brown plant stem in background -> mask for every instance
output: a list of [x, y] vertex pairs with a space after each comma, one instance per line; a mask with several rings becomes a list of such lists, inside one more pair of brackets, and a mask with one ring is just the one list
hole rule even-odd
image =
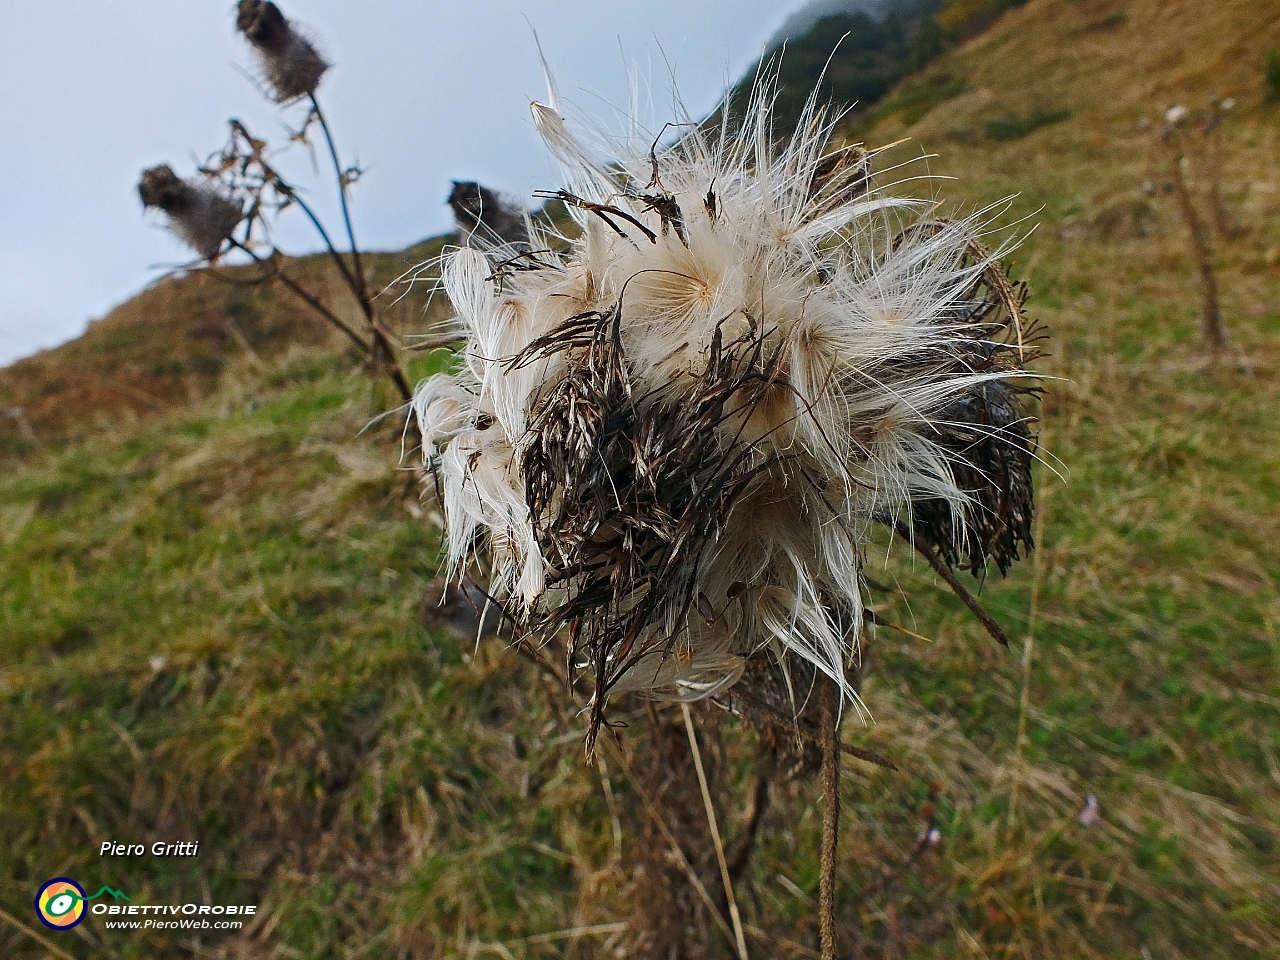
[[1219, 241], [1226, 241], [1236, 237], [1239, 231], [1227, 211], [1222, 196], [1221, 181], [1223, 159], [1221, 127], [1228, 111], [1234, 107], [1234, 101], [1220, 101], [1215, 99], [1211, 105], [1210, 114], [1202, 128], [1206, 146], [1206, 175], [1208, 180], [1210, 211]]
[[1212, 263], [1212, 250], [1203, 223], [1191, 197], [1183, 171], [1186, 152], [1181, 135], [1175, 130], [1168, 130], [1163, 138], [1169, 156], [1172, 181], [1180, 213], [1189, 231], [1193, 255], [1200, 278], [1201, 292], [1201, 314], [1203, 334], [1211, 351], [1216, 353], [1226, 345], [1221, 319], [1216, 279]]

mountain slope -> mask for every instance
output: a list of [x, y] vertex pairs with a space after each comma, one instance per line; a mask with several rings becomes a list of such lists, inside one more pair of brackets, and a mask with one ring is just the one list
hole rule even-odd
[[[855, 133], [875, 144], [912, 136], [889, 160], [939, 154], [882, 177], [956, 176], [901, 189], [936, 190], [970, 210], [1016, 194], [1006, 220], [1028, 217], [1014, 259], [1049, 332], [1043, 446], [1066, 480], [1040, 470], [1039, 551], [1005, 581], [988, 580], [981, 596], [1023, 647], [1004, 653], [898, 544], [872, 556], [867, 574], [906, 591], [873, 594], [878, 614], [928, 639], [881, 628], [868, 640], [865, 697], [876, 723], [847, 722], [845, 741], [892, 759], [898, 772], [851, 761], [845, 771], [840, 874], [841, 936], [851, 956], [1269, 958], [1280, 949], [1280, 184], [1280, 107], [1264, 99], [1264, 55], [1280, 45], [1280, 14], [1247, 0], [1033, 0], [891, 92]], [[33, 927], [33, 890], [53, 875], [122, 888], [139, 903], [259, 903], [258, 915], [239, 932], [107, 931], [97, 919], [53, 938], [74, 957], [597, 957], [626, 943], [637, 844], [665, 849], [626, 770], [612, 753], [596, 768], [581, 758], [582, 721], [502, 642], [480, 644], [418, 621], [437, 562], [435, 537], [397, 464], [398, 433], [390, 421], [359, 433], [386, 403], [331, 345], [293, 334], [279, 351], [222, 344], [207, 390], [131, 418], [101, 418], [68, 443], [11, 449], [0, 482], [0, 803], [0, 907]], [[1201, 106], [1211, 94], [1240, 101], [1222, 130], [1222, 196], [1241, 233], [1215, 245], [1231, 354], [1211, 364], [1198, 344], [1196, 279], [1156, 132], [1169, 102]], [[777, 779], [739, 892], [752, 956], [813, 956], [820, 814], [815, 784]], [[710, 761], [727, 770], [720, 823], [732, 853], [750, 825], [754, 742], [716, 709], [698, 710]], [[44, 354], [40, 384], [64, 368], [112, 371], [159, 339], [121, 319], [116, 336]], [[194, 860], [98, 857], [103, 841], [201, 840]], [[0, 956], [46, 957], [37, 940], [0, 918]], [[170, 329], [191, 329], [203, 308], [194, 286]], [[633, 704], [621, 749], [644, 728], [644, 704]], [[147, 293], [120, 317], [153, 318]], [[1203, 158], [1192, 158], [1191, 184], [1204, 200]], [[418, 357], [415, 376], [445, 360]], [[62, 415], [92, 420], [68, 401]]]

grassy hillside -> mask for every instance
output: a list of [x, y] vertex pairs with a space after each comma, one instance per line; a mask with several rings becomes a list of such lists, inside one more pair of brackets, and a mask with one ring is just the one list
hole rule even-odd
[[[223, 373], [241, 358], [259, 366], [298, 346], [340, 346], [329, 326], [286, 290], [272, 285], [246, 285], [247, 271], [234, 268], [213, 272], [167, 276], [89, 327], [83, 336], [61, 347], [19, 361], [0, 372], [0, 406], [10, 414], [0, 419], [0, 463], [109, 428], [153, 419], [168, 410], [200, 400], [216, 388]], [[315, 256], [292, 262], [288, 272], [314, 294], [332, 302], [340, 317], [358, 328], [364, 321], [328, 258]], [[382, 318], [392, 331], [409, 332], [419, 329], [427, 296], [425, 285], [407, 291], [399, 286], [382, 299]], [[367, 265], [375, 285], [387, 285], [415, 265], [439, 254], [443, 241], [437, 238], [395, 254], [372, 254]]]
[[[899, 158], [928, 149], [940, 191], [969, 210], [1017, 193], [1009, 215], [1039, 223], [1013, 257], [1051, 334], [1043, 441], [1066, 477], [1040, 472], [1039, 551], [1007, 579], [986, 582], [982, 599], [1016, 637], [1013, 651], [996, 648], [947, 592], [897, 548], [867, 573], [905, 591], [874, 596], [884, 617], [930, 639], [880, 630], [870, 641], [865, 698], [877, 722], [845, 724], [845, 740], [891, 758], [900, 771], [847, 763], [840, 877], [842, 937], [850, 955], [889, 957], [1273, 958], [1280, 950], [1280, 249], [1280, 106], [1266, 99], [1265, 54], [1280, 46], [1280, 14], [1249, 0], [1033, 0], [889, 95], [860, 135], [879, 143], [911, 135]], [[334, 346], [290, 326], [269, 337], [279, 308], [237, 312], [189, 280], [154, 288], [78, 342], [0, 373], [7, 405], [58, 396], [38, 444], [7, 438], [0, 498], [0, 909], [32, 929], [34, 889], [54, 875], [122, 888], [139, 903], [260, 903], [259, 914], [238, 933], [107, 932], [98, 920], [47, 937], [72, 957], [597, 957], [629, 942], [625, 922], [645, 883], [634, 871], [637, 844], [651, 843], [637, 786], [645, 781], [626, 731], [597, 768], [582, 761], [582, 721], [523, 658], [422, 623], [420, 603], [437, 567], [435, 534], [397, 461], [395, 425], [360, 431], [387, 402]], [[1156, 137], [1167, 104], [1201, 105], [1212, 94], [1240, 101], [1223, 129], [1223, 201], [1241, 232], [1215, 249], [1231, 353], [1212, 363], [1199, 346], [1194, 272]], [[815, 783], [778, 782], [740, 896], [753, 957], [814, 957], [819, 807]], [[711, 762], [726, 772], [721, 823], [732, 847], [750, 810], [752, 740], [710, 707], [699, 711]], [[220, 365], [161, 388], [144, 367], [184, 353], [204, 308], [236, 319], [256, 358], [232, 339], [209, 350]], [[196, 860], [99, 859], [103, 841], [201, 840]], [[163, 402], [121, 408], [70, 393], [86, 373], [121, 380]], [[0, 956], [35, 959], [51, 953], [15, 924], [0, 917]], [[617, 711], [641, 730], [643, 704]], [[443, 360], [419, 356], [416, 376]], [[1079, 818], [1093, 794], [1098, 817]]]

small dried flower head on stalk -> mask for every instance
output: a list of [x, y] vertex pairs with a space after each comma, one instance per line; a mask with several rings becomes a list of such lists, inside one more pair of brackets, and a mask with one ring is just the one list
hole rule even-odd
[[322, 77], [330, 65], [316, 50], [314, 44], [300, 33], [296, 25], [290, 22], [271, 0], [240, 0], [237, 10], [237, 28], [254, 47], [259, 57], [264, 77], [271, 89], [272, 96], [279, 103], [285, 103], [314, 94]]
[[215, 182], [207, 178], [184, 180], [178, 177], [168, 165], [161, 165], [143, 171], [138, 188], [144, 207], [160, 209], [168, 215], [170, 229], [186, 244], [191, 247], [204, 259], [213, 260], [221, 253], [223, 247], [243, 218], [242, 207], [221, 192]]
[[1029, 339], [1020, 314], [1022, 295], [978, 238], [990, 227], [990, 211], [962, 220], [938, 219], [936, 202], [901, 197], [875, 184], [867, 149], [829, 145], [838, 119], [810, 100], [794, 138], [777, 148], [770, 132], [774, 80], [765, 78], [740, 124], [725, 110], [716, 130], [686, 123], [676, 143], [621, 142], [599, 160], [571, 133], [556, 105], [532, 104], [535, 124], [562, 168], [566, 187], [552, 194], [572, 212], [580, 231], [563, 236], [535, 223], [529, 249], [457, 249], [444, 262], [443, 283], [466, 341], [460, 371], [426, 379], [413, 401], [426, 457], [441, 482], [452, 575], [481, 571], [524, 642], [567, 637], [570, 668], [594, 677], [590, 746], [610, 693], [629, 690], [690, 701], [727, 690], [761, 657], [798, 706], [818, 672], [832, 679], [848, 703], [858, 700], [847, 673], [864, 619], [861, 570], [873, 523], [905, 528], [950, 566], [963, 562], [980, 574], [990, 557], [1002, 570], [1030, 545], [1032, 422], [1027, 412]]

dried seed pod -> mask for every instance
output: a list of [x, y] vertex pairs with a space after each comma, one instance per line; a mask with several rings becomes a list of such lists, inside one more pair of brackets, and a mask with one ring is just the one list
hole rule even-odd
[[610, 693], [628, 689], [684, 701], [715, 695], [740, 682], [804, 697], [794, 682], [828, 677], [856, 704], [855, 681], [847, 671], [863, 621], [861, 566], [872, 523], [905, 519], [950, 563], [1007, 567], [1030, 542], [1034, 437], [1026, 363], [1034, 356], [1021, 312], [1021, 294], [977, 238], [989, 228], [989, 211], [965, 220], [938, 220], [934, 200], [911, 200], [875, 183], [872, 150], [827, 146], [836, 123], [811, 101], [792, 141], [776, 149], [769, 116], [773, 86], [758, 88], [743, 125], [712, 132], [696, 126], [664, 152], [647, 142], [618, 145], [608, 161], [593, 158], [552, 106], [533, 105], [535, 123], [565, 172], [566, 187], [556, 191], [581, 230], [564, 237], [537, 226], [529, 243], [550, 252], [501, 273], [480, 249], [459, 249], [444, 264], [444, 286], [469, 337], [461, 371], [427, 380], [414, 401], [425, 445], [443, 485], [449, 552], [455, 576], [476, 565], [492, 575], [487, 593], [503, 600], [522, 640], [568, 636], [571, 666], [594, 674], [593, 736]]
[[276, 102], [285, 103], [314, 94], [322, 77], [330, 66], [317, 51], [313, 43], [299, 32], [297, 26], [289, 21], [271, 0], [240, 0], [237, 10], [237, 28], [254, 47], [259, 57], [264, 77]]
[[170, 229], [185, 243], [207, 260], [216, 258], [243, 218], [241, 206], [223, 194], [212, 181], [202, 179], [182, 180], [165, 164], [144, 171], [139, 182], [138, 190], [144, 206], [160, 209], [168, 215]]
[[523, 214], [510, 206], [499, 195], [478, 183], [453, 181], [453, 188], [448, 199], [462, 242], [471, 245], [477, 242], [489, 247], [527, 243], [528, 231]]

